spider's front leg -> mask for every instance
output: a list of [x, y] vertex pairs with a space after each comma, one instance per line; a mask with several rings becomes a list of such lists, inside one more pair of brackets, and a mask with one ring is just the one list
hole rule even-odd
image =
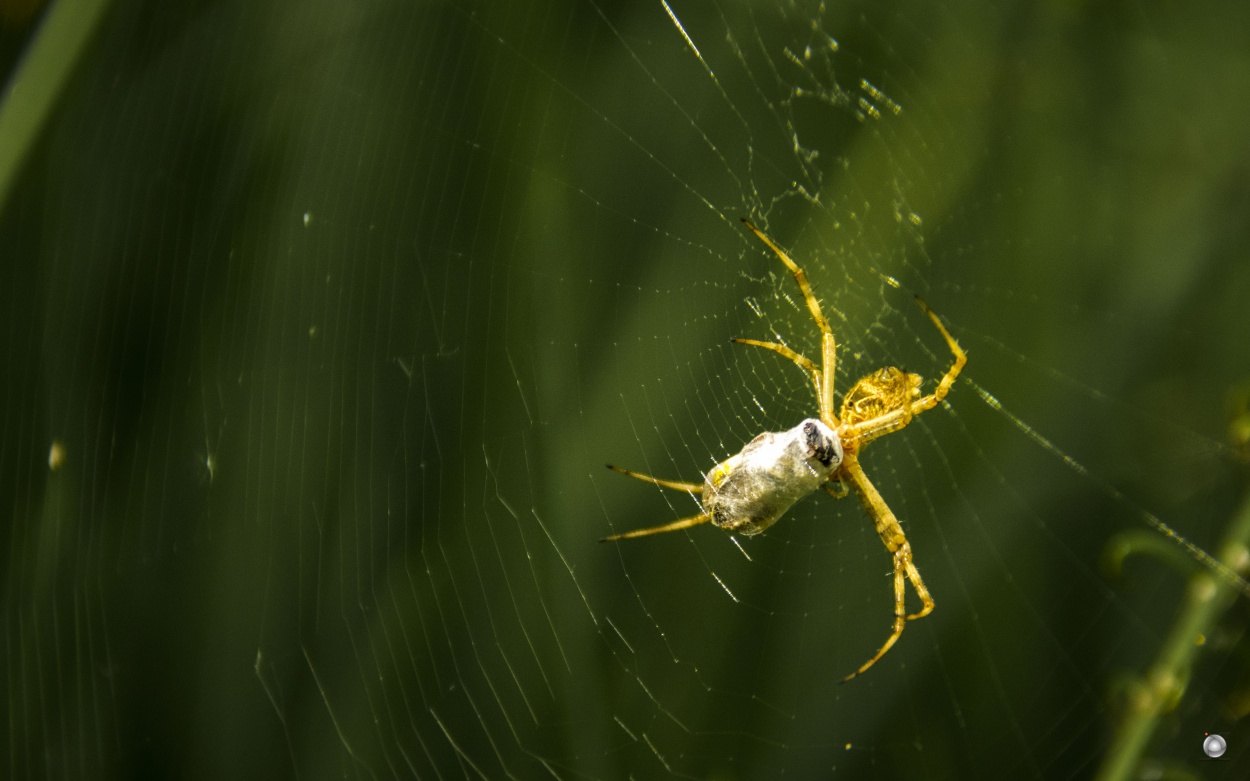
[[743, 218], [741, 222], [777, 256], [790, 272], [798, 285], [814, 322], [821, 334], [822, 364], [819, 369], [808, 359], [777, 343], [768, 343], [751, 340], [733, 340], [740, 343], [756, 345], [773, 351], [791, 360], [812, 374], [822, 421], [831, 426], [838, 426], [838, 421], [833, 408], [833, 391], [836, 363], [836, 342], [828, 321], [824, 315], [803, 269], [783, 250], [748, 220]]
[[[908, 621], [926, 616], [934, 609], [935, 604], [912, 559], [911, 548], [896, 517], [867, 477], [854, 454], [844, 459], [841, 473], [849, 477], [851, 484], [871, 518], [883, 543], [893, 556], [894, 608], [894, 618], [892, 632], [878, 651], [858, 669], [844, 678], [842, 682], [846, 682], [863, 673], [875, 664], [899, 639]], [[922, 602], [922, 610], [911, 614], [906, 613], [905, 596], [905, 580], [911, 582]]]
[[821, 398], [823, 394], [822, 374], [812, 361], [783, 344], [772, 342], [767, 342], [751, 339], [731, 338], [732, 343], [759, 347], [773, 352], [793, 362], [805, 371], [809, 373], [812, 379], [817, 398]]
[[949, 370], [939, 381], [933, 393], [915, 402], [912, 410], [917, 413], [933, 408], [944, 399], [967, 362], [967, 355], [942, 323], [940, 319], [930, 308], [920, 295], [916, 294], [915, 299], [942, 335], [952, 353], [954, 360]]

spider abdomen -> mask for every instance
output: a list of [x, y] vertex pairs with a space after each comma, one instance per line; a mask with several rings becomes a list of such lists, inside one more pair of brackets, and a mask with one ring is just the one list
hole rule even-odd
[[798, 500], [819, 489], [840, 466], [843, 456], [842, 445], [837, 433], [818, 419], [810, 418], [791, 429], [780, 432], [764, 432], [751, 441], [738, 453], [714, 467], [707, 476], [702, 495], [704, 511], [710, 515], [713, 525], [748, 536], [762, 532], [779, 520]]

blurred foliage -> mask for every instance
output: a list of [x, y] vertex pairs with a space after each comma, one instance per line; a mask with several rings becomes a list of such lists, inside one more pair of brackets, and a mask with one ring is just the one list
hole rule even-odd
[[[22, 165], [0, 220], [0, 500], [4, 523], [3, 763], [11, 777], [653, 776], [946, 778], [1091, 776], [1125, 718], [1120, 687], [1149, 668], [1186, 605], [1181, 581], [1157, 558], [1115, 554], [1148, 510], [1215, 555], [1247, 485], [1239, 453], [1247, 367], [1246, 302], [1250, 288], [1250, 8], [1240, 3], [781, 3], [688, 7], [670, 0], [702, 62], [659, 4], [547, 3], [119, 2], [103, 20]], [[803, 259], [836, 318], [843, 380], [896, 360], [932, 369], [932, 333], [883, 274], [926, 296], [971, 355], [966, 381], [899, 445], [883, 441], [867, 465], [902, 517], [938, 607], [864, 680], [836, 686], [888, 628], [888, 559], [854, 503], [819, 499], [749, 547], [752, 561], [712, 536], [609, 550], [593, 541], [614, 529], [663, 522], [689, 506], [599, 473], [604, 460], [688, 479], [761, 429], [803, 413], [809, 393], [792, 369], [732, 352], [727, 337], [760, 332], [748, 301], [796, 339], [808, 338], [736, 220], [767, 215], [772, 235]], [[1208, 778], [1243, 778], [1250, 763], [1245, 599], [1209, 619], [1196, 665], [1132, 759]], [[1199, 765], [1202, 731], [1230, 738], [1229, 761]], [[899, 103], [902, 113], [864, 118], [865, 82]], [[727, 600], [708, 571], [736, 584]]]

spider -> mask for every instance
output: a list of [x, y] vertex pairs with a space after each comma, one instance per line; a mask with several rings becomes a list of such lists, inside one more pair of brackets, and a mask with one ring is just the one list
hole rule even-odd
[[[701, 513], [659, 526], [608, 536], [601, 541], [613, 541], [684, 529], [711, 521], [714, 526], [749, 536], [765, 531], [799, 500], [821, 488], [840, 499], [853, 488], [893, 560], [894, 612], [892, 631], [878, 651], [859, 668], [842, 679], [844, 683], [868, 670], [896, 644], [908, 621], [927, 616], [936, 606], [916, 567], [909, 543], [896, 517], [862, 469], [858, 454], [870, 441], [905, 428], [917, 414], [934, 408], [944, 399], [966, 363], [966, 355], [935, 314], [918, 294], [916, 300], [948, 344], [955, 360], [929, 396], [921, 396], [922, 376], [887, 366], [858, 380], [843, 397], [839, 415], [834, 415], [835, 338], [803, 269], [751, 222], [743, 218], [744, 225], [777, 256], [793, 276], [821, 335], [822, 361], [820, 366], [782, 343], [735, 338], [731, 342], [762, 348], [789, 360], [809, 375], [815, 391], [819, 417], [806, 419], [788, 431], [762, 433], [729, 458], [711, 468], [702, 484], [657, 478], [608, 464], [609, 469], [639, 480], [701, 496]], [[918, 612], [906, 613], [905, 580], [911, 583], [923, 605]]]

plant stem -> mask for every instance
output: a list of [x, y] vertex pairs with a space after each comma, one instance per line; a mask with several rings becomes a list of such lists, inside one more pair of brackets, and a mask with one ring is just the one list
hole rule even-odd
[[109, 4], [109, 0], [59, 0], [48, 11], [37, 34], [0, 100], [0, 213], [4, 209], [30, 148], [44, 126], [80, 55], [85, 48]]
[[[1174, 708], [1184, 694], [1199, 652], [1224, 612], [1232, 603], [1238, 592], [1236, 587], [1208, 570], [1201, 569], [1189, 579], [1185, 599], [1177, 619], [1146, 676], [1131, 687], [1127, 696], [1126, 711], [1097, 776], [1100, 781], [1122, 781], [1134, 777], [1160, 716]], [[1231, 520], [1219, 552], [1218, 560], [1240, 575], [1244, 575], [1250, 567], [1250, 493]]]

